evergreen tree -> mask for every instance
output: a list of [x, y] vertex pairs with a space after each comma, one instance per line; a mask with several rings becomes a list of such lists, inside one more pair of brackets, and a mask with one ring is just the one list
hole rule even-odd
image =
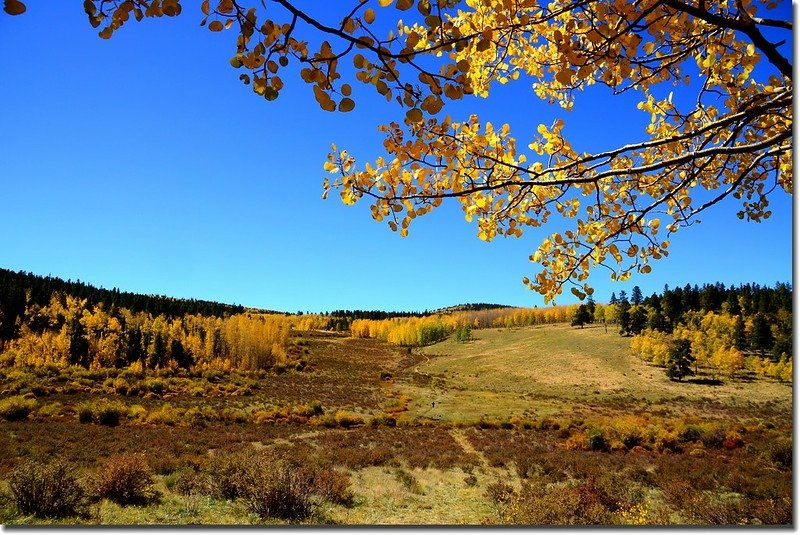
[[143, 343], [141, 330], [137, 327], [131, 327], [126, 332], [126, 339], [125, 360], [127, 365], [144, 360], [145, 353], [143, 349]]
[[150, 368], [163, 368], [166, 363], [166, 354], [167, 346], [165, 338], [161, 332], [156, 332], [153, 342], [153, 351], [150, 357]]
[[765, 314], [758, 312], [753, 316], [750, 337], [750, 344], [752, 348], [762, 353], [773, 346], [774, 341], [772, 331], [768, 320]]
[[632, 334], [638, 334], [647, 327], [647, 314], [645, 308], [640, 305], [632, 308], [630, 315], [630, 324], [629, 329]]
[[740, 350], [743, 350], [747, 348], [747, 339], [745, 329], [745, 323], [743, 319], [740, 315], [736, 315], [732, 335], [734, 346], [735, 347]]
[[617, 296], [616, 296], [615, 292], [612, 292], [609, 302], [609, 304], [617, 304], [618, 302]]
[[191, 367], [194, 362], [194, 360], [190, 352], [186, 350], [180, 340], [176, 339], [173, 339], [170, 344], [170, 356], [176, 363], [179, 368], [187, 369]]
[[695, 374], [691, 366], [695, 359], [691, 352], [691, 341], [684, 339], [677, 339], [671, 343], [668, 356], [666, 374], [672, 381], [681, 381], [684, 377]]
[[659, 308], [651, 308], [648, 313], [647, 324], [649, 328], [655, 330], [663, 332], [670, 332], [669, 325], [667, 319], [664, 315]]
[[585, 304], [581, 304], [578, 308], [572, 320], [571, 325], [574, 326], [579, 326], [582, 328], [586, 323], [590, 323], [593, 319], [593, 315], [589, 312], [588, 308]]
[[78, 314], [71, 317], [69, 328], [69, 360], [70, 364], [88, 367], [89, 363], [88, 357], [89, 351], [89, 345], [85, 336], [86, 332]]
[[643, 301], [643, 296], [640, 287], [637, 285], [633, 287], [631, 294], [631, 303], [634, 305], [641, 305]]
[[618, 321], [620, 328], [620, 334], [624, 336], [630, 333], [631, 327], [631, 318], [630, 303], [628, 302], [626, 293], [624, 290], [620, 292], [620, 298], [618, 304], [619, 311], [618, 312]]
[[591, 322], [593, 321], [594, 315], [596, 308], [596, 304], [592, 296], [593, 295], [589, 295], [587, 299], [587, 301], [586, 306], [588, 311], [592, 318]]

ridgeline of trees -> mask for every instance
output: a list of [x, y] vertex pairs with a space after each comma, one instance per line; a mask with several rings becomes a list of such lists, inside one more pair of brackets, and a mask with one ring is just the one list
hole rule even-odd
[[52, 295], [56, 293], [67, 295], [86, 301], [86, 305], [90, 307], [101, 305], [108, 310], [124, 308], [133, 313], [148, 313], [154, 316], [163, 315], [168, 318], [175, 318], [190, 314], [217, 317], [245, 312], [244, 307], [203, 300], [173, 298], [160, 295], [149, 295], [121, 291], [116, 288], [109, 290], [79, 281], [64, 280], [56, 277], [37, 275], [20, 271], [16, 272], [0, 268], [0, 343], [14, 338], [16, 334], [16, 324], [24, 315], [26, 306], [44, 307], [49, 305]]

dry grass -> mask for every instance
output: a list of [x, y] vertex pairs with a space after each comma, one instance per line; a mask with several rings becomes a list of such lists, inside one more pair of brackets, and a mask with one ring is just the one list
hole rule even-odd
[[712, 410], [722, 415], [729, 409], [756, 414], [765, 411], [791, 412], [791, 386], [768, 381], [726, 381], [719, 386], [668, 381], [662, 369], [645, 364], [629, 353], [630, 339], [620, 336], [610, 328], [607, 334], [600, 325], [580, 329], [561, 324], [510, 329], [486, 329], [473, 332], [475, 339], [467, 344], [450, 340], [422, 349], [422, 362], [414, 369], [416, 376], [402, 383], [402, 375], [397, 382], [412, 399], [410, 414], [438, 419], [473, 420], [482, 417], [508, 417], [512, 414], [546, 416], [572, 410], [596, 410], [601, 407], [618, 408], [628, 412], [635, 410], [661, 410], [708, 415]]

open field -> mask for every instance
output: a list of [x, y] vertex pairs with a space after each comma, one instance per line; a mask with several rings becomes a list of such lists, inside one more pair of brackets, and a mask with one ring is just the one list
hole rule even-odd
[[[303, 365], [283, 373], [205, 371], [160, 373], [105, 369], [14, 368], [0, 370], [0, 403], [28, 403], [26, 415], [0, 419], [0, 520], [5, 523], [195, 524], [311, 523], [370, 524], [590, 523], [597, 524], [784, 524], [792, 522], [791, 385], [744, 375], [717, 385], [669, 382], [662, 371], [629, 355], [629, 340], [595, 326], [581, 329], [559, 326], [476, 330], [470, 343], [447, 341], [412, 352], [372, 340], [315, 332], [295, 334]], [[8, 491], [26, 460], [48, 461], [62, 458], [87, 491], [77, 515], [44, 520], [18, 511]], [[264, 513], [253, 504], [251, 467], [287, 467], [287, 481], [306, 484], [310, 508], [297, 518]], [[140, 502], [122, 506], [96, 489], [117, 464], [141, 452], [154, 484]]]
[[416, 401], [411, 407], [413, 413], [432, 418], [448, 419], [488, 417], [501, 418], [514, 414], [534, 417], [562, 413], [566, 410], [639, 412], [656, 411], [676, 416], [717, 414], [724, 417], [732, 409], [738, 413], [791, 412], [791, 386], [773, 381], [754, 380], [743, 373], [740, 380], [724, 381], [717, 386], [690, 381], [678, 383], [667, 379], [662, 368], [651, 366], [630, 355], [630, 340], [598, 325], [579, 329], [562, 324], [509, 329], [486, 329], [474, 331], [473, 340], [464, 344], [450, 340], [424, 348], [419, 353], [422, 360], [414, 369], [419, 375], [408, 391]]

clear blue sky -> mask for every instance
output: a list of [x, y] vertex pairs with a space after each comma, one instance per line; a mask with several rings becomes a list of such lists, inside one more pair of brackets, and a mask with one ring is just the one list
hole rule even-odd
[[[405, 240], [370, 218], [367, 202], [346, 208], [335, 195], [321, 201], [322, 164], [332, 141], [364, 160], [380, 155], [382, 137], [374, 126], [403, 117], [400, 109], [354, 84], [358, 105], [351, 114], [327, 113], [317, 107], [310, 86], [284, 75], [287, 87], [276, 102], [267, 103], [241, 84], [227, 61], [234, 51], [234, 33], [212, 34], [198, 26], [200, 11], [188, 4], [179, 18], [131, 22], [107, 41], [99, 39], [76, 2], [28, 2], [28, 13], [14, 18], [0, 14], [0, 207], [0, 267], [81, 280], [109, 288], [212, 300], [287, 311], [323, 311], [341, 308], [421, 310], [468, 302], [491, 302], [522, 306], [543, 305], [541, 297], [522, 286], [521, 277], [539, 272], [527, 259], [550, 229], [527, 233], [521, 238], [482, 243], [455, 203], [416, 221]], [[646, 295], [667, 285], [721, 281], [725, 283], [790, 281], [792, 272], [791, 199], [788, 195], [773, 196], [773, 218], [759, 225], [739, 222], [732, 199], [706, 214], [701, 224], [675, 235], [669, 258], [653, 264], [653, 271], [622, 284], [610, 282], [607, 272], [598, 270], [590, 280], [600, 301], [638, 283]], [[575, 110], [564, 117], [578, 150], [595, 150], [638, 138], [646, 117], [635, 109], [634, 99], [611, 99], [601, 90], [579, 97]], [[527, 81], [498, 89], [489, 101], [467, 100], [450, 110], [455, 118], [474, 111], [499, 123], [508, 120], [520, 138], [564, 112], [537, 101]], [[575, 301], [567, 292], [557, 303]]]

